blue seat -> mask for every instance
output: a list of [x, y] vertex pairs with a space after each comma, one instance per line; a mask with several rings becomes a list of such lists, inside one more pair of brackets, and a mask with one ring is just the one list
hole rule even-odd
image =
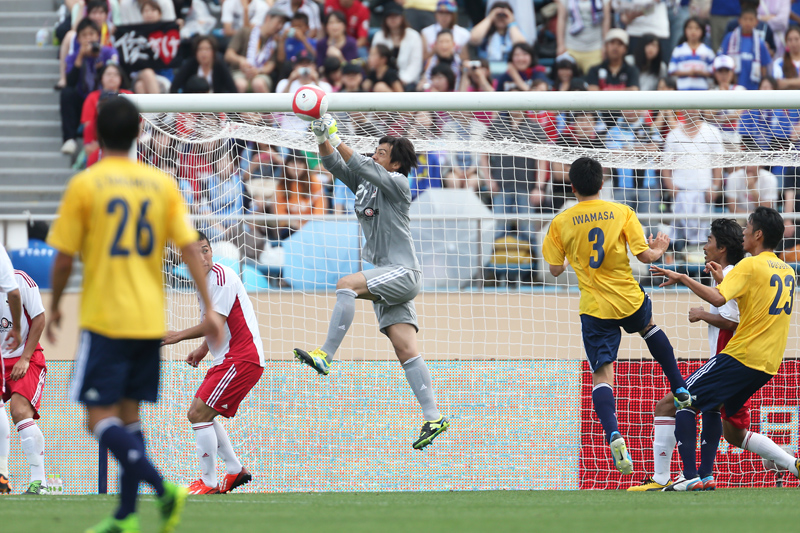
[[35, 239], [29, 239], [29, 244], [27, 248], [9, 251], [10, 258], [15, 269], [21, 270], [27, 273], [37, 284], [40, 288], [47, 289], [51, 288], [50, 278], [53, 264], [56, 254], [56, 250], [48, 245], [43, 241]]
[[251, 265], [244, 265], [242, 273], [242, 281], [247, 292], [259, 292], [266, 291], [270, 289], [268, 278], [255, 267]]

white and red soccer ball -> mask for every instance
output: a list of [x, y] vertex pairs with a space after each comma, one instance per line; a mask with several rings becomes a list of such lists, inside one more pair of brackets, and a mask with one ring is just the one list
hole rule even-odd
[[311, 121], [318, 119], [326, 114], [328, 107], [328, 102], [326, 93], [319, 87], [315, 85], [304, 85], [299, 88], [294, 95], [292, 103], [292, 109], [296, 116], [302, 120]]

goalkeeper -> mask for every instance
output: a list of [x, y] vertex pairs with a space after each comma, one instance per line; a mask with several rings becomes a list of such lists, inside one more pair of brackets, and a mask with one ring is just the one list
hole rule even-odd
[[293, 350], [295, 357], [321, 374], [327, 376], [334, 356], [354, 319], [356, 298], [372, 301], [381, 332], [389, 338], [414, 394], [422, 407], [424, 422], [419, 437], [413, 444], [414, 449], [423, 449], [449, 427], [449, 422], [438, 410], [430, 373], [417, 347], [417, 317], [413, 300], [421, 288], [421, 274], [409, 227], [409, 210], [412, 198], [407, 175], [418, 162], [412, 143], [407, 138], [387, 136], [382, 137], [371, 159], [356, 153], [339, 139], [335, 118], [326, 115], [312, 124], [324, 166], [355, 194], [355, 211], [366, 240], [362, 258], [374, 265], [374, 269], [345, 276], [336, 284], [336, 299], [325, 344], [309, 353], [300, 349]]

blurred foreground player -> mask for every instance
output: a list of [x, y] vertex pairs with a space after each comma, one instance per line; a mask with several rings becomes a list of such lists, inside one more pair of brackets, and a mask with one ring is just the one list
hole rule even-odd
[[[740, 313], [739, 327], [723, 350], [687, 378], [687, 385], [694, 400], [692, 406], [679, 409], [675, 419], [675, 435], [683, 466], [683, 478], [666, 487], [664, 491], [695, 491], [704, 488], [696, 464], [696, 447], [697, 435], [696, 412], [720, 411], [723, 416], [737, 418], [749, 398], [770, 381], [780, 367], [787, 342], [795, 292], [796, 276], [792, 268], [777, 257], [774, 251], [783, 237], [784, 227], [782, 216], [773, 209], [759, 206], [750, 216], [743, 234], [743, 247], [752, 256], [742, 259], [723, 279], [723, 267], [714, 261], [705, 265], [717, 283], [715, 287], [706, 286], [684, 274], [651, 265], [651, 272], [668, 278], [660, 287], [682, 283], [707, 302], [719, 308], [732, 299], [737, 299]], [[792, 457], [767, 437], [739, 428], [730, 428], [730, 444], [749, 450], [798, 476], [799, 460]]]
[[[97, 117], [97, 133], [105, 158], [70, 180], [47, 242], [58, 251], [53, 268], [50, 319], [45, 330], [52, 343], [61, 318], [60, 301], [72, 268], [74, 255], [80, 253], [84, 266], [80, 323], [81, 335], [72, 377], [71, 398], [85, 405], [88, 426], [100, 443], [111, 451], [120, 464], [120, 505], [115, 514], [86, 531], [91, 532], [137, 532], [141, 529], [135, 509], [140, 480], [150, 484], [155, 491], [162, 522], [161, 532], [172, 532], [177, 525], [187, 494], [187, 489], [165, 481], [147, 457], [140, 422], [139, 405], [142, 401], [155, 403], [158, 396], [161, 340], [165, 332], [165, 301], [162, 267], [166, 242], [170, 240], [179, 248], [206, 306], [211, 307], [197, 241], [197, 232], [188, 224], [183, 200], [172, 179], [159, 171], [128, 159], [128, 152], [140, 132], [138, 110], [130, 101], [118, 96], [104, 104]], [[203, 332], [217, 339], [222, 325], [213, 312], [204, 321]]]
[[336, 285], [336, 299], [325, 344], [309, 353], [300, 349], [293, 350], [295, 357], [321, 374], [327, 376], [335, 353], [353, 322], [356, 299], [372, 300], [380, 331], [388, 337], [403, 368], [407, 379], [423, 411], [424, 422], [418, 438], [412, 445], [416, 450], [424, 448], [449, 427], [450, 422], [439, 412], [429, 370], [417, 346], [418, 326], [414, 300], [421, 287], [421, 273], [410, 230], [409, 210], [412, 198], [407, 174], [418, 164], [413, 146], [407, 138], [387, 136], [381, 138], [371, 159], [356, 153], [339, 139], [336, 122], [330, 115], [311, 123], [316, 137], [324, 166], [355, 194], [355, 211], [366, 240], [362, 257], [376, 268], [344, 276]]
[[[258, 382], [265, 366], [263, 347], [256, 316], [252, 304], [240, 279], [230, 267], [213, 263], [213, 251], [207, 237], [200, 232], [201, 255], [212, 306], [209, 310], [200, 299], [201, 314], [216, 313], [224, 323], [221, 341], [217, 343], [205, 341], [185, 359], [188, 365], [197, 367], [210, 350], [213, 356], [212, 365], [198, 390], [187, 415], [195, 434], [198, 456], [201, 466], [201, 477], [189, 486], [189, 494], [211, 494], [226, 493], [251, 481], [252, 475], [242, 465], [235, 453], [225, 427], [214, 417], [221, 415], [227, 418], [234, 417], [242, 400]], [[168, 332], [162, 344], [167, 345], [203, 336], [203, 323], [185, 330]], [[217, 453], [225, 462], [227, 473], [220, 487], [217, 481], [216, 459]]]
[[[22, 309], [20, 291], [16, 281], [12, 264], [4, 246], [0, 243], [0, 292], [5, 293], [5, 297], [11, 313], [11, 328], [4, 340], [7, 344], [7, 349], [12, 350], [17, 349], [21, 342], [21, 323]], [[9, 481], [8, 462], [10, 435], [9, 423], [5, 409], [0, 401], [0, 494], [6, 494], [10, 493]], [[0, 390], [4, 391], [3, 383], [0, 379]]]
[[[30, 469], [30, 481], [24, 494], [31, 495], [45, 494], [46, 490], [44, 463], [44, 437], [36, 422], [40, 417], [38, 411], [47, 373], [47, 369], [42, 347], [39, 342], [45, 326], [45, 315], [41, 297], [37, 284], [24, 272], [16, 269], [15, 276], [21, 299], [23, 315], [20, 326], [22, 343], [14, 350], [7, 349], [9, 341], [4, 341], [0, 349], [2, 360], [2, 373], [3, 391], [0, 405], [5, 419], [4, 402], [9, 402], [12, 419], [18, 432], [22, 449]], [[0, 336], [9, 330], [13, 321], [8, 303], [4, 303], [0, 320]], [[8, 428], [6, 420], [4, 428]]]
[[[654, 440], [653, 444], [654, 474], [646, 478], [641, 484], [630, 487], [627, 491], [660, 491], [672, 483], [670, 467], [675, 444], [675, 408], [672, 394], [668, 393], [657, 403], [654, 414]], [[705, 262], [715, 262], [721, 266], [724, 278], [744, 256], [742, 227], [734, 219], [723, 219], [713, 220], [704, 250]], [[739, 323], [739, 310], [736, 300], [730, 300], [720, 307], [711, 306], [708, 312], [701, 307], [689, 309], [689, 322], [703, 321], [708, 324], [710, 359], [722, 351], [732, 337]], [[701, 462], [699, 472], [704, 490], [715, 490], [716, 486], [713, 476], [713, 469], [720, 438], [723, 433], [723, 418], [718, 410], [704, 411], [701, 438]], [[750, 423], [750, 407], [749, 402], [732, 419], [724, 417], [728, 426], [746, 431]]]
[[570, 168], [569, 176], [578, 204], [562, 212], [553, 219], [543, 244], [542, 253], [553, 276], [560, 276], [570, 264], [578, 277], [580, 292], [580, 316], [583, 342], [592, 373], [593, 388], [592, 401], [610, 447], [615, 467], [623, 474], [632, 474], [633, 464], [618, 428], [613, 391], [614, 376], [613, 367], [621, 339], [620, 326], [628, 333], [637, 332], [643, 337], [651, 354], [661, 366], [668, 380], [677, 404], [683, 407], [691, 404], [691, 399], [677, 365], [672, 347], [666, 335], [653, 321], [651, 301], [633, 277], [625, 244], [642, 263], [652, 263], [662, 256], [669, 243], [668, 237], [660, 233], [646, 242], [643, 229], [633, 210], [626, 205], [604, 201], [598, 197], [603, 183], [603, 169], [598, 161], [584, 157], [576, 160]]

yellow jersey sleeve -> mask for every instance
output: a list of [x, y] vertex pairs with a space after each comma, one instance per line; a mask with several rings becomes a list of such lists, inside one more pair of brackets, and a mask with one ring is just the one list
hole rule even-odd
[[634, 211], [630, 209], [623, 228], [623, 232], [627, 241], [629, 247], [633, 255], [637, 256], [648, 249], [649, 249], [649, 246], [645, 239], [643, 228]]
[[[179, 249], [198, 240], [198, 234], [189, 221], [183, 198], [174, 183], [170, 183], [167, 187], [168, 193], [168, 217], [167, 238], [173, 242]], [[167, 178], [168, 181], [173, 181]]]
[[753, 270], [754, 262], [752, 256], [741, 260], [724, 278], [717, 288], [721, 295], [728, 301], [741, 297], [747, 290]]
[[59, 208], [57, 217], [50, 230], [47, 239], [49, 245], [65, 254], [74, 255], [81, 251], [86, 233], [88, 223], [91, 213], [91, 205], [92, 193], [86, 180], [81, 179], [80, 174], [70, 182], [66, 190]]
[[559, 227], [559, 220], [557, 216], [551, 223], [542, 247], [542, 254], [544, 259], [550, 264], [555, 266], [559, 266], [563, 264], [566, 256], [566, 253], [561, 239]]

